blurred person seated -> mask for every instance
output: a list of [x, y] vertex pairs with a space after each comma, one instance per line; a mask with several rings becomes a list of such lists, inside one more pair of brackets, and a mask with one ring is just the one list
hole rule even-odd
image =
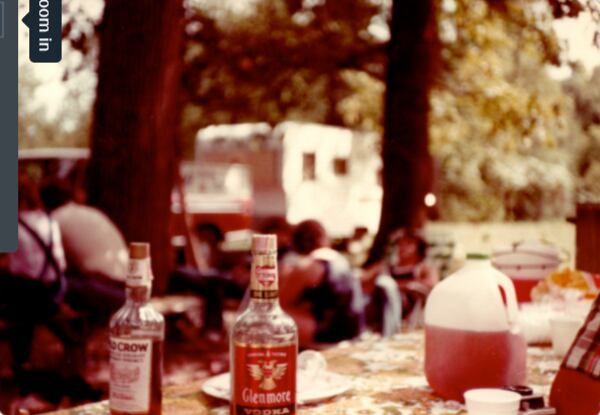
[[58, 313], [66, 290], [64, 275], [66, 264], [59, 227], [43, 210], [35, 184], [27, 176], [19, 176], [18, 217], [18, 247], [16, 251], [2, 256], [0, 278], [0, 317], [16, 324], [12, 329], [13, 333], [10, 340], [13, 357], [13, 370], [16, 376], [20, 373], [30, 354], [34, 328], [36, 324]]
[[[28, 362], [32, 349], [35, 326], [43, 325], [50, 329], [63, 344], [69, 364], [63, 366], [64, 377], [60, 376], [60, 384], [43, 382], [37, 388], [56, 403], [62, 398], [63, 392], [85, 398], [97, 399], [101, 396], [91, 389], [80, 376], [83, 366], [83, 347], [81, 336], [62, 317], [70, 318], [72, 312], [63, 303], [67, 285], [64, 275], [66, 264], [59, 226], [43, 209], [36, 186], [27, 176], [21, 175], [19, 180], [18, 249], [13, 253], [1, 256], [0, 287], [0, 318], [9, 322], [9, 339], [12, 355], [12, 369], [17, 384], [23, 395], [33, 391], [40, 382], [40, 371], [33, 371]], [[51, 374], [43, 372], [42, 378], [51, 379]]]
[[389, 267], [392, 275], [402, 287], [411, 282], [417, 282], [423, 285], [425, 289], [430, 290], [439, 280], [439, 275], [435, 269], [426, 263], [427, 243], [424, 237], [419, 230], [401, 228], [390, 234], [387, 252]]
[[347, 259], [341, 254], [330, 247], [329, 239], [323, 226], [316, 220], [306, 220], [296, 226], [292, 238], [293, 247], [301, 257], [288, 271], [281, 273], [280, 296], [281, 305], [295, 320], [298, 326], [301, 347], [311, 346], [314, 342], [323, 343], [331, 343], [356, 337], [362, 332], [364, 324], [364, 302], [359, 279], [354, 274]]
[[[190, 293], [203, 298], [200, 335], [206, 339], [215, 343], [222, 343], [226, 338], [224, 323], [224, 312], [227, 300], [241, 300], [244, 294], [244, 286], [248, 284], [250, 259], [246, 252], [220, 252], [219, 258], [215, 263], [215, 267], [209, 266], [203, 261], [202, 254], [194, 249], [194, 245], [198, 246], [195, 240], [198, 236], [188, 227], [188, 247], [191, 254], [191, 265], [186, 264], [185, 255], [183, 259], [170, 276], [167, 291], [174, 294]], [[185, 327], [185, 323], [179, 322], [178, 327], [182, 333], [189, 333], [186, 337], [197, 337], [197, 324], [189, 328]]]
[[430, 291], [439, 280], [439, 275], [435, 268], [431, 267], [426, 261], [427, 242], [418, 230], [409, 228], [402, 228], [390, 233], [386, 256], [386, 267], [389, 274], [397, 283], [400, 290], [402, 305], [402, 314], [403, 320], [407, 321], [409, 327], [419, 326], [422, 321], [425, 302]]
[[[218, 334], [223, 334], [224, 327], [223, 316], [225, 300], [242, 300], [242, 308], [247, 304], [247, 298], [243, 299], [245, 289], [249, 282], [251, 258], [245, 251], [243, 256], [222, 255], [219, 265], [219, 269], [200, 270], [190, 266], [179, 266], [171, 276], [169, 286], [169, 292], [191, 292], [202, 297], [205, 301], [204, 310], [204, 321], [203, 334], [208, 338], [220, 339]], [[284, 218], [279, 216], [274, 216], [265, 219], [257, 231], [261, 233], [276, 234], [278, 239], [278, 258], [280, 270], [285, 269], [291, 264], [295, 262], [293, 258], [297, 257], [292, 248], [291, 240], [292, 228]]]
[[369, 250], [373, 242], [373, 235], [370, 234], [368, 228], [364, 227], [356, 227], [353, 234], [349, 239], [347, 245], [347, 249], [352, 266], [359, 267], [367, 261]]
[[439, 274], [436, 269], [428, 264], [426, 260], [427, 242], [417, 229], [402, 228], [390, 233], [386, 247], [385, 258], [366, 267], [361, 276], [361, 283], [363, 290], [369, 298], [367, 308], [367, 321], [370, 327], [379, 332], [384, 336], [389, 336], [397, 333], [403, 320], [408, 329], [422, 325], [424, 307], [427, 296], [433, 287], [439, 280]]
[[67, 180], [53, 178], [42, 184], [41, 197], [47, 210], [59, 226], [68, 266], [67, 271], [68, 287], [65, 300], [74, 309], [87, 312], [102, 323], [122, 305], [125, 299], [125, 288], [124, 283], [127, 271], [128, 255], [126, 242], [115, 224], [99, 209], [79, 203], [74, 200], [75, 191]]

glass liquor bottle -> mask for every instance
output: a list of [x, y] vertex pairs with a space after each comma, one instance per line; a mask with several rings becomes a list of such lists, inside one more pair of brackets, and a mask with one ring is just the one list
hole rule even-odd
[[126, 301], [122, 308], [118, 310], [110, 320], [110, 380], [109, 407], [112, 415], [160, 415], [162, 402], [163, 347], [165, 331], [164, 318], [149, 302], [153, 277], [150, 262], [150, 246], [146, 243], [131, 243], [129, 247], [130, 262], [126, 282]]
[[253, 255], [250, 286], [250, 300], [248, 306], [237, 318], [230, 335], [231, 379], [231, 415], [262, 414], [280, 415], [296, 413], [296, 364], [298, 345], [297, 327], [293, 319], [282, 310], [278, 301], [277, 243], [275, 235], [254, 235], [252, 241], [252, 251]]

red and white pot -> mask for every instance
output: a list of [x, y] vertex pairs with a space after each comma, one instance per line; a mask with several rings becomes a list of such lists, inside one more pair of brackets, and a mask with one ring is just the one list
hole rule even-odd
[[492, 264], [498, 269], [510, 277], [513, 281], [519, 302], [531, 302], [531, 289], [559, 267], [565, 258], [562, 258], [560, 249], [550, 244], [538, 241], [527, 241], [513, 244], [512, 246], [499, 247], [492, 253]]

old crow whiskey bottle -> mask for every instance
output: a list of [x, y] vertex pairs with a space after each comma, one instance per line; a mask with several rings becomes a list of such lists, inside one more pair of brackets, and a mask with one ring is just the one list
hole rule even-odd
[[130, 260], [126, 284], [126, 301], [123, 307], [115, 313], [110, 322], [110, 384], [109, 403], [111, 415], [160, 415], [162, 399], [162, 377], [163, 345], [165, 328], [163, 316], [149, 304], [152, 281], [149, 243], [131, 243], [129, 248]]
[[279, 415], [296, 414], [296, 363], [298, 343], [297, 329], [294, 320], [280, 308], [278, 297], [277, 244], [276, 235], [255, 235], [252, 240], [252, 252], [253, 256], [250, 286], [250, 300], [246, 309], [238, 316], [231, 333], [230, 343], [231, 363], [231, 415]]

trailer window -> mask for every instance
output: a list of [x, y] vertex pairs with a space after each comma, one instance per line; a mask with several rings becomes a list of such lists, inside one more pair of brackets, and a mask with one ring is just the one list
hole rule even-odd
[[316, 153], [303, 153], [303, 180], [307, 181], [311, 181], [316, 179]]
[[348, 174], [348, 159], [344, 158], [334, 158], [333, 163], [333, 168], [335, 175], [342, 176], [344, 176]]

